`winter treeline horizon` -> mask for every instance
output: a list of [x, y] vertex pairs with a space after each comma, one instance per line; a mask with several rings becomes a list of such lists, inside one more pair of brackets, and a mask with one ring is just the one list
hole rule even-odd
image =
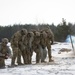
[[49, 24], [43, 24], [45, 23], [36, 25], [34, 24], [15, 24], [11, 26], [12, 25], [4, 26], [0, 26], [0, 42], [2, 38], [8, 38], [10, 42], [10, 40], [12, 35], [17, 31], [23, 28], [27, 29], [28, 31], [33, 30], [41, 30], [43, 28], [50, 27], [50, 28], [54, 34], [54, 39], [55, 41], [64, 42], [66, 39], [68, 35], [75, 35], [75, 24], [69, 22], [67, 23], [65, 19], [62, 19], [62, 22], [60, 24], [56, 25], [53, 24], [55, 23]]

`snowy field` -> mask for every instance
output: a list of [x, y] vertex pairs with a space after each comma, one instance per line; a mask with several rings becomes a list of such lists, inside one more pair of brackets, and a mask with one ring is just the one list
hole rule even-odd
[[[55, 62], [48, 62], [48, 56], [46, 59], [46, 63], [43, 63], [35, 64], [35, 55], [37, 54], [33, 53], [32, 62], [32, 64], [30, 65], [25, 65], [12, 68], [8, 68], [6, 65], [6, 68], [4, 69], [0, 69], [0, 75], [75, 75], [75, 55], [73, 50], [72, 47], [71, 43], [67, 43], [63, 42], [65, 43], [58, 43], [60, 42], [57, 43], [53, 45], [52, 46], [52, 57], [54, 61]], [[68, 52], [64, 51], [59, 54], [58, 52], [63, 48], [70, 49], [72, 50]], [[7, 66], [8, 65], [10, 65], [11, 61], [11, 59], [8, 59], [5, 61]]]

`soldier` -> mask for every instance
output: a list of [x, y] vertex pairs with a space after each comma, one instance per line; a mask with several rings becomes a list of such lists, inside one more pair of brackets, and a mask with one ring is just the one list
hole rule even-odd
[[11, 51], [9, 47], [7, 46], [8, 40], [7, 38], [3, 38], [1, 43], [0, 46], [0, 68], [5, 68], [5, 59], [8, 59], [8, 57], [11, 57]]
[[40, 43], [40, 32], [38, 31], [33, 31], [34, 33], [34, 39], [32, 43], [32, 48], [36, 54], [36, 63], [39, 63], [41, 56]]
[[[21, 53], [22, 55], [23, 56], [21, 48], [22, 42], [22, 36], [27, 34], [27, 30], [25, 29], [20, 29], [22, 30], [18, 31], [12, 36], [11, 41], [11, 46], [13, 51], [13, 55], [11, 65], [15, 66], [15, 60], [17, 56], [17, 61], [18, 65], [22, 65], [21, 60]], [[23, 59], [24, 59], [24, 58], [23, 57]]]
[[[54, 35], [53, 35], [53, 32], [51, 31], [51, 29], [48, 28], [41, 31], [41, 39], [40, 39], [40, 43], [44, 51], [43, 52], [42, 56], [41, 56], [41, 61], [44, 62], [45, 59], [47, 54], [46, 54], [47, 53], [45, 48], [47, 47], [48, 50], [49, 63], [50, 61], [54, 61], [52, 60], [52, 55], [51, 55], [51, 46], [53, 44], [53, 41], [54, 41]], [[44, 54], [45, 53], [45, 54]]]
[[31, 60], [33, 51], [32, 48], [32, 44], [34, 37], [34, 33], [32, 32], [28, 32], [26, 36], [25, 34], [22, 39], [23, 43], [23, 46], [25, 46], [21, 48], [25, 49], [23, 51], [24, 55], [23, 53], [24, 57], [24, 63], [27, 64], [31, 64]]
[[41, 55], [41, 62], [45, 62], [45, 61], [47, 54], [46, 45], [47, 33], [45, 31], [41, 31], [40, 34], [40, 43], [41, 47], [40, 45]]

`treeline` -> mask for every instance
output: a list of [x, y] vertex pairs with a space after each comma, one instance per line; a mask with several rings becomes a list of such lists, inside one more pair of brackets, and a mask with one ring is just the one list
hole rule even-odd
[[23, 28], [25, 28], [29, 31], [34, 29], [37, 30], [41, 30], [43, 28], [50, 27], [54, 34], [55, 41], [64, 42], [67, 36], [67, 35], [72, 34], [70, 35], [75, 35], [75, 24], [69, 23], [67, 24], [65, 20], [63, 19], [61, 23], [57, 25], [52, 24], [48, 25], [50, 24], [40, 24], [36, 25], [30, 24], [14, 24], [13, 26], [9, 25], [10, 26], [3, 26], [5, 27], [1, 26], [0, 27], [0, 41], [1, 43], [1, 39], [6, 37], [7, 38], [10, 40], [12, 35], [17, 31]]

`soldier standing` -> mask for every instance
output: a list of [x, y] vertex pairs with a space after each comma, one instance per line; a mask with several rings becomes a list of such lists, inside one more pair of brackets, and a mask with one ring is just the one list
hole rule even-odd
[[[11, 63], [12, 66], [15, 66], [15, 60], [17, 57], [17, 61], [18, 65], [22, 65], [21, 60], [21, 54], [23, 56], [22, 52], [21, 48], [22, 50], [22, 43], [23, 45], [22, 40], [22, 36], [27, 34], [27, 30], [25, 29], [20, 29], [22, 30], [18, 31], [12, 36], [11, 41], [11, 46], [13, 51], [13, 55]], [[23, 57], [23, 59], [24, 59], [24, 58]]]
[[34, 33], [32, 32], [28, 32], [26, 36], [25, 34], [22, 39], [23, 43], [22, 47], [23, 51], [24, 61], [25, 64], [31, 64], [31, 60], [33, 51], [32, 48], [32, 44], [34, 37]]
[[[46, 28], [48, 29], [45, 29], [41, 32], [42, 34], [41, 38], [41, 42], [40, 43], [42, 47], [44, 50], [45, 52], [45, 47], [47, 47], [48, 51], [49, 62], [54, 61], [52, 60], [51, 49], [51, 45], [53, 44], [54, 40], [54, 35], [50, 28]], [[43, 55], [42, 58], [42, 63], [45, 59], [45, 55]], [[44, 58], [43, 59], [43, 57], [44, 57]]]
[[32, 43], [32, 48], [36, 54], [36, 63], [39, 63], [41, 56], [40, 43], [40, 32], [38, 31], [33, 31], [34, 33], [34, 39]]

